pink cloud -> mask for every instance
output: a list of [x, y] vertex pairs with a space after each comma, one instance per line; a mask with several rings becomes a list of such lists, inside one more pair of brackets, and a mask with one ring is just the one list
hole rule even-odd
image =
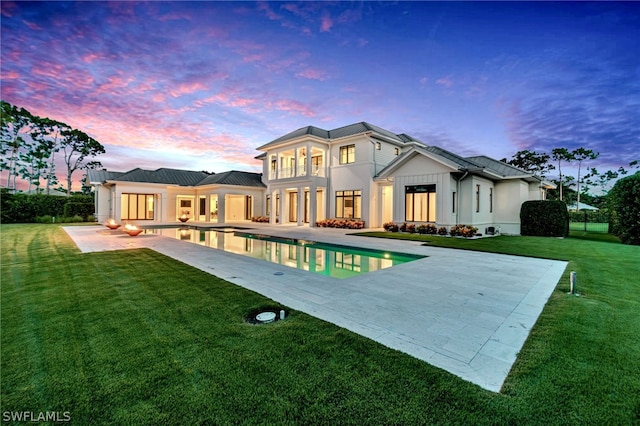
[[20, 74], [14, 71], [8, 71], [10, 72], [3, 73], [2, 79], [18, 79], [21, 77]]
[[124, 78], [120, 76], [116, 76], [108, 79], [106, 83], [101, 84], [95, 89], [95, 93], [100, 94], [109, 94], [119, 89], [123, 89], [127, 87], [134, 81], [133, 77]]
[[41, 27], [35, 23], [25, 20], [23, 20], [23, 22], [26, 26], [32, 30], [42, 30], [42, 27]]
[[178, 86], [173, 89], [169, 90], [169, 94], [174, 97], [178, 97], [200, 91], [204, 91], [208, 88], [202, 83], [195, 81], [197, 82], [191, 82], [179, 84]]
[[330, 16], [326, 13], [322, 16], [321, 21], [320, 32], [329, 32], [333, 26], [334, 25], [332, 20]]
[[307, 69], [297, 73], [296, 76], [302, 78], [315, 80], [324, 81], [327, 77], [326, 73], [323, 70], [307, 68]]
[[310, 117], [314, 117], [316, 114], [310, 107], [298, 101], [287, 99], [274, 101], [273, 105], [277, 110], [297, 113], [304, 116]]

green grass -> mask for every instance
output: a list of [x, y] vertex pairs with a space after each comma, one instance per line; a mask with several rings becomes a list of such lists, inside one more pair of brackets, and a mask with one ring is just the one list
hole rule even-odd
[[[477, 240], [425, 237], [429, 245], [567, 259], [571, 264], [527, 341], [500, 394], [491, 393], [436, 368], [350, 332], [294, 310], [287, 319], [264, 327], [243, 322], [245, 313], [275, 302], [150, 250], [81, 254], [58, 225], [1, 225], [1, 411], [69, 411], [73, 424], [362, 424], [636, 424], [640, 422], [640, 320], [639, 247], [624, 246], [603, 236], [576, 235], [567, 239], [500, 237]], [[580, 297], [566, 295], [570, 270], [578, 271]]]
[[[609, 227], [609, 223], [593, 223], [589, 222], [585, 224], [584, 222], [570, 222], [570, 231], [576, 231], [597, 232], [608, 233]], [[586, 224], [586, 230], [584, 229]]]

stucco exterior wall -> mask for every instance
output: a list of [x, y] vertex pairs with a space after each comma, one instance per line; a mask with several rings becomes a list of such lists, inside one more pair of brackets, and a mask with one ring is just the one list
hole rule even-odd
[[496, 190], [496, 205], [495, 226], [500, 227], [501, 233], [516, 234], [520, 234], [520, 211], [522, 203], [529, 199], [529, 185], [525, 182], [520, 180], [501, 181], [495, 184]]

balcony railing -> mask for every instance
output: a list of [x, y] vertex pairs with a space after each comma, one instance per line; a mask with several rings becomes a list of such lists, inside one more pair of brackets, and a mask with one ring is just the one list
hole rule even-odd
[[[297, 177], [302, 177], [307, 175], [307, 171], [305, 166], [301, 166], [297, 168], [284, 168], [278, 170], [277, 174], [275, 170], [270, 170], [269, 175], [270, 180], [290, 178]], [[312, 166], [311, 171], [311, 176], [321, 177], [325, 177], [325, 171], [324, 167], [320, 166]]]

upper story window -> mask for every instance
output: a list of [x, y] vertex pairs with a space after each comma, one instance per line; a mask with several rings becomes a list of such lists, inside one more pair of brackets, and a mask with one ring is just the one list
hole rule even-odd
[[394, 155], [397, 156], [399, 155], [399, 148], [395, 147], [397, 148], [394, 148]]
[[271, 168], [269, 169], [274, 172], [275, 172], [276, 168], [277, 161], [275, 160], [277, 159], [272, 159], [270, 165]]
[[340, 164], [345, 164], [354, 163], [355, 161], [355, 146], [353, 143], [352, 145], [342, 146], [340, 148]]

